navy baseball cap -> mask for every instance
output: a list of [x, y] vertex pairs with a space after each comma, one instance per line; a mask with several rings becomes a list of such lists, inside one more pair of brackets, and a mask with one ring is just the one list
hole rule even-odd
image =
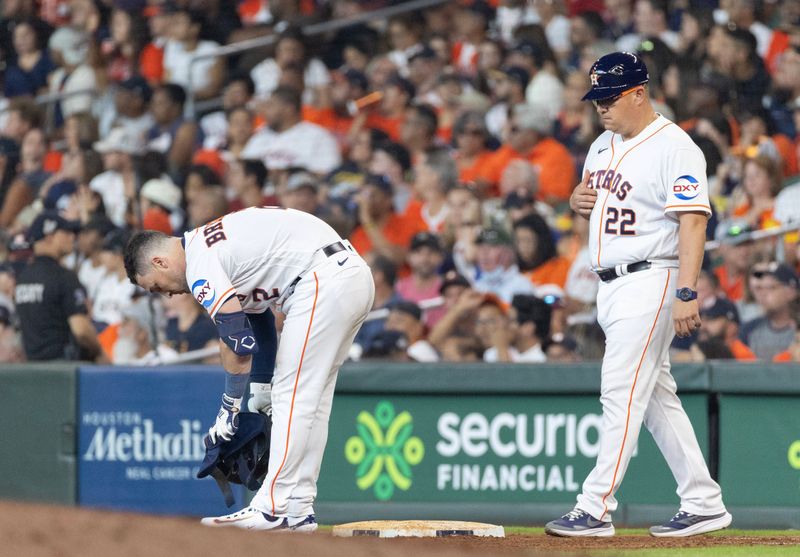
[[411, 239], [410, 250], [414, 251], [422, 247], [428, 247], [436, 251], [442, 252], [442, 246], [438, 236], [430, 232], [419, 232]]
[[365, 186], [372, 186], [376, 188], [380, 191], [389, 196], [393, 196], [394, 193], [392, 185], [388, 178], [382, 175], [376, 175], [368, 175], [365, 182]]
[[643, 60], [635, 54], [624, 52], [615, 52], [604, 56], [595, 61], [590, 70], [591, 88], [583, 97], [583, 101], [601, 100], [616, 96], [636, 86], [645, 84], [650, 80], [647, 68]]
[[420, 307], [415, 303], [410, 301], [404, 300], [400, 300], [395, 302], [389, 306], [390, 311], [397, 311], [411, 316], [417, 320], [421, 320], [422, 316], [422, 311]]
[[80, 230], [80, 226], [79, 222], [65, 219], [55, 211], [51, 210], [46, 210], [39, 214], [28, 229], [28, 235], [31, 242], [36, 242], [41, 240], [58, 230], [63, 230], [76, 233]]
[[523, 68], [519, 66], [511, 66], [503, 69], [502, 72], [504, 74], [511, 80], [517, 82], [521, 87], [526, 88], [530, 81], [530, 75], [528, 71]]
[[716, 297], [714, 300], [713, 304], [706, 308], [701, 309], [699, 313], [700, 313], [701, 318], [711, 319], [715, 319], [720, 317], [724, 317], [730, 321], [737, 323], [740, 323], [739, 313], [735, 304], [726, 298]]
[[133, 93], [142, 98], [145, 102], [149, 102], [152, 95], [152, 89], [146, 80], [142, 77], [138, 75], [134, 75], [118, 84], [120, 88]]

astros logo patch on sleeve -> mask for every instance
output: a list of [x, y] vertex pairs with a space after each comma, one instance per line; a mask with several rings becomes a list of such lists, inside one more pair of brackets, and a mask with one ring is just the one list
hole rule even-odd
[[195, 298], [204, 308], [208, 309], [214, 303], [216, 296], [214, 288], [211, 286], [209, 281], [205, 279], [199, 279], [192, 284], [192, 293]]
[[676, 179], [673, 185], [673, 193], [675, 197], [681, 200], [688, 201], [697, 197], [700, 192], [700, 184], [697, 179], [690, 175], [683, 175]]

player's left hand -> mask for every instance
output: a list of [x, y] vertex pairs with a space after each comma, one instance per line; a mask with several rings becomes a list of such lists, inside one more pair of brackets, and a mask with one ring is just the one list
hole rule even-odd
[[229, 397], [223, 393], [221, 406], [214, 424], [208, 431], [208, 437], [212, 445], [220, 441], [229, 441], [235, 434], [238, 428], [238, 416], [241, 406], [242, 398], [234, 399]]
[[697, 300], [693, 300], [686, 302], [677, 299], [674, 303], [672, 314], [675, 332], [680, 337], [688, 337], [696, 330], [700, 328], [701, 322]]

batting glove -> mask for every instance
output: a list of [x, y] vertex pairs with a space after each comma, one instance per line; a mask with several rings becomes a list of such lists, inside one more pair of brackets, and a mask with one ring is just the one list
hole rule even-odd
[[222, 441], [229, 441], [236, 433], [238, 426], [238, 416], [241, 406], [242, 398], [234, 399], [224, 394], [222, 396], [222, 403], [214, 424], [208, 431], [208, 438], [212, 444]]
[[247, 403], [247, 408], [249, 412], [260, 413], [268, 416], [272, 416], [271, 383], [250, 383], [249, 390], [250, 394]]

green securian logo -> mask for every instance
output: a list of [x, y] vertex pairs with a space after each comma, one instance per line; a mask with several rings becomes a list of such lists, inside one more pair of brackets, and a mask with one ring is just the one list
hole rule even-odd
[[412, 486], [412, 467], [420, 463], [424, 456], [424, 445], [420, 438], [412, 435], [413, 421], [411, 414], [405, 410], [397, 416], [393, 405], [387, 401], [382, 401], [377, 404], [373, 415], [366, 411], [362, 411], [357, 415], [356, 424], [358, 435], [350, 437], [345, 444], [345, 457], [349, 463], [356, 466], [356, 483], [359, 489], [364, 491], [372, 488], [377, 499], [381, 501], [391, 500], [396, 488], [406, 491]]

